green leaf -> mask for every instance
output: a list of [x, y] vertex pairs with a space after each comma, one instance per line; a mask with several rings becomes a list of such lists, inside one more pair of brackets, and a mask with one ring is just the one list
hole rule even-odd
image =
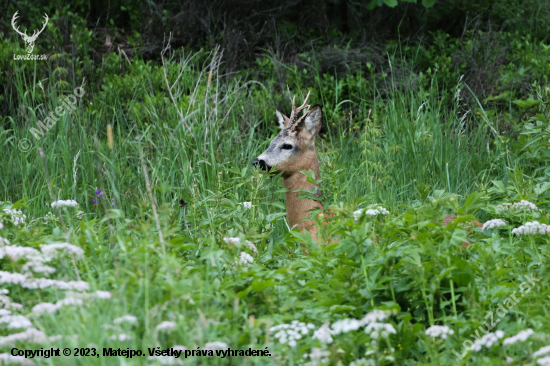
[[433, 6], [434, 6], [434, 5], [436, 1], [437, 0], [422, 0], [422, 5], [427, 8], [429, 8]]
[[377, 1], [375, 0], [371, 0], [371, 2], [366, 6], [367, 10], [373, 10], [377, 5]]
[[384, 3], [390, 7], [392, 7], [392, 8], [397, 6], [398, 4], [397, 0], [384, 0]]
[[529, 99], [525, 100], [516, 100], [512, 102], [522, 108], [526, 108], [531, 107], [540, 103], [540, 100], [536, 100], [531, 97]]

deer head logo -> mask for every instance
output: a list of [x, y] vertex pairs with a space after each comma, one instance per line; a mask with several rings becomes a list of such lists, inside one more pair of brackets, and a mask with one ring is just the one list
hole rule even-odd
[[27, 36], [26, 31], [24, 32], [19, 31], [18, 26], [16, 26], [16, 22], [18, 10], [16, 12], [12, 18], [12, 26], [16, 32], [20, 34], [27, 45], [26, 50], [27, 54], [28, 54], [32, 53], [35, 43], [36, 40], [38, 36], [45, 28], [47, 24], [49, 19], [47, 14], [45, 14], [44, 19], [45, 17], [45, 21], [41, 30], [39, 31], [35, 30], [32, 35], [33, 36]]

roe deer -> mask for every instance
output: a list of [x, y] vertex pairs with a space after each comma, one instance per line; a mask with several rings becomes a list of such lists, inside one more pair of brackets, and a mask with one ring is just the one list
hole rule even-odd
[[[318, 105], [310, 106], [306, 103], [310, 94], [309, 91], [304, 102], [300, 107], [296, 108], [293, 99], [291, 115], [287, 117], [276, 109], [276, 114], [281, 131], [272, 141], [267, 149], [251, 163], [267, 172], [276, 166], [276, 171], [282, 171], [283, 185], [287, 190], [286, 197], [287, 218], [290, 227], [309, 231], [313, 239], [317, 241], [317, 229], [314, 224], [313, 220], [301, 220], [309, 216], [309, 210], [316, 208], [322, 209], [322, 204], [306, 198], [302, 199], [297, 197], [301, 194], [294, 191], [299, 190], [312, 189], [315, 185], [308, 182], [300, 170], [313, 170], [317, 180], [319, 176], [319, 163], [315, 147], [315, 139], [321, 129], [322, 119], [322, 108]], [[446, 225], [458, 216], [446, 215], [442, 225]], [[472, 221], [473, 227], [483, 226], [479, 221]], [[305, 109], [305, 113], [299, 116], [300, 112]], [[462, 246], [467, 246], [470, 244], [465, 242]]]
[[[281, 131], [270, 144], [269, 148], [254, 160], [252, 164], [267, 172], [276, 166], [277, 171], [282, 171], [283, 185], [287, 190], [286, 195], [287, 218], [290, 227], [309, 231], [316, 242], [317, 240], [317, 229], [312, 220], [301, 220], [309, 215], [308, 211], [314, 208], [322, 208], [322, 205], [315, 201], [308, 199], [299, 199], [296, 190], [312, 189], [315, 185], [306, 181], [306, 176], [300, 173], [300, 170], [314, 170], [316, 179], [319, 179], [319, 163], [315, 147], [315, 139], [321, 129], [322, 117], [322, 108], [318, 105], [311, 107], [307, 103], [310, 93], [308, 92], [304, 102], [300, 107], [296, 108], [293, 99], [291, 115], [287, 117], [277, 110], [276, 113]], [[300, 112], [305, 109], [305, 113], [299, 116]]]

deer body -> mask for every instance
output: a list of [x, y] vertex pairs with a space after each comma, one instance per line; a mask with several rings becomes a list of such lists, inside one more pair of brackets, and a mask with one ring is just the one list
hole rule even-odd
[[[293, 100], [291, 116], [287, 117], [278, 111], [276, 113], [281, 131], [273, 140], [268, 148], [251, 163], [258, 166], [266, 172], [275, 167], [277, 172], [282, 171], [283, 185], [287, 190], [286, 195], [287, 220], [291, 228], [296, 227], [301, 230], [306, 230], [310, 232], [314, 240], [317, 240], [317, 229], [313, 224], [313, 220], [301, 220], [309, 215], [309, 210], [322, 207], [318, 202], [308, 199], [301, 199], [297, 197], [301, 194], [294, 191], [299, 190], [312, 189], [315, 185], [308, 182], [300, 170], [313, 170], [318, 179], [319, 162], [315, 148], [315, 138], [321, 129], [322, 117], [322, 111], [320, 106], [316, 105], [311, 108], [307, 104], [308, 94], [305, 101], [301, 107], [295, 108]], [[298, 113], [304, 109], [307, 111], [299, 118]]]
[[[278, 111], [276, 113], [281, 131], [272, 141], [268, 149], [255, 159], [252, 163], [267, 172], [276, 167], [276, 172], [282, 171], [283, 185], [287, 190], [286, 197], [287, 218], [290, 227], [309, 231], [316, 242], [317, 240], [317, 229], [314, 224], [313, 220], [302, 220], [310, 215], [309, 210], [323, 207], [318, 202], [308, 199], [300, 199], [295, 191], [300, 190], [312, 189], [315, 185], [306, 181], [305, 175], [299, 172], [303, 170], [313, 170], [317, 179], [319, 175], [319, 163], [315, 147], [315, 138], [321, 129], [322, 115], [321, 107], [316, 105], [311, 108], [307, 104], [308, 94], [303, 104], [300, 108], [295, 108], [293, 100], [291, 116], [287, 117]], [[447, 215], [443, 224], [445, 225], [454, 220], [457, 216]], [[298, 118], [298, 113], [306, 108], [305, 114]], [[476, 227], [483, 225], [475, 220], [472, 224]], [[468, 242], [462, 245], [467, 246]]]

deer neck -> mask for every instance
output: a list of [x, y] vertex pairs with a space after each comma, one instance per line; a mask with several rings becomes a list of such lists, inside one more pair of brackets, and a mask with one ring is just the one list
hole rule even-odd
[[[297, 197], [303, 193], [296, 193], [295, 190], [300, 190], [311, 189], [317, 185], [307, 182], [306, 176], [299, 172], [283, 178], [283, 186], [287, 189], [286, 196], [287, 217], [290, 228], [296, 227], [300, 229], [307, 229], [316, 239], [316, 229], [313, 225], [313, 220], [299, 221], [311, 213], [307, 212], [313, 208], [323, 208], [318, 202], [308, 199], [301, 199]], [[316, 180], [319, 176], [319, 163], [316, 153], [314, 153], [311, 159], [311, 164], [309, 169], [311, 169], [315, 172]]]

